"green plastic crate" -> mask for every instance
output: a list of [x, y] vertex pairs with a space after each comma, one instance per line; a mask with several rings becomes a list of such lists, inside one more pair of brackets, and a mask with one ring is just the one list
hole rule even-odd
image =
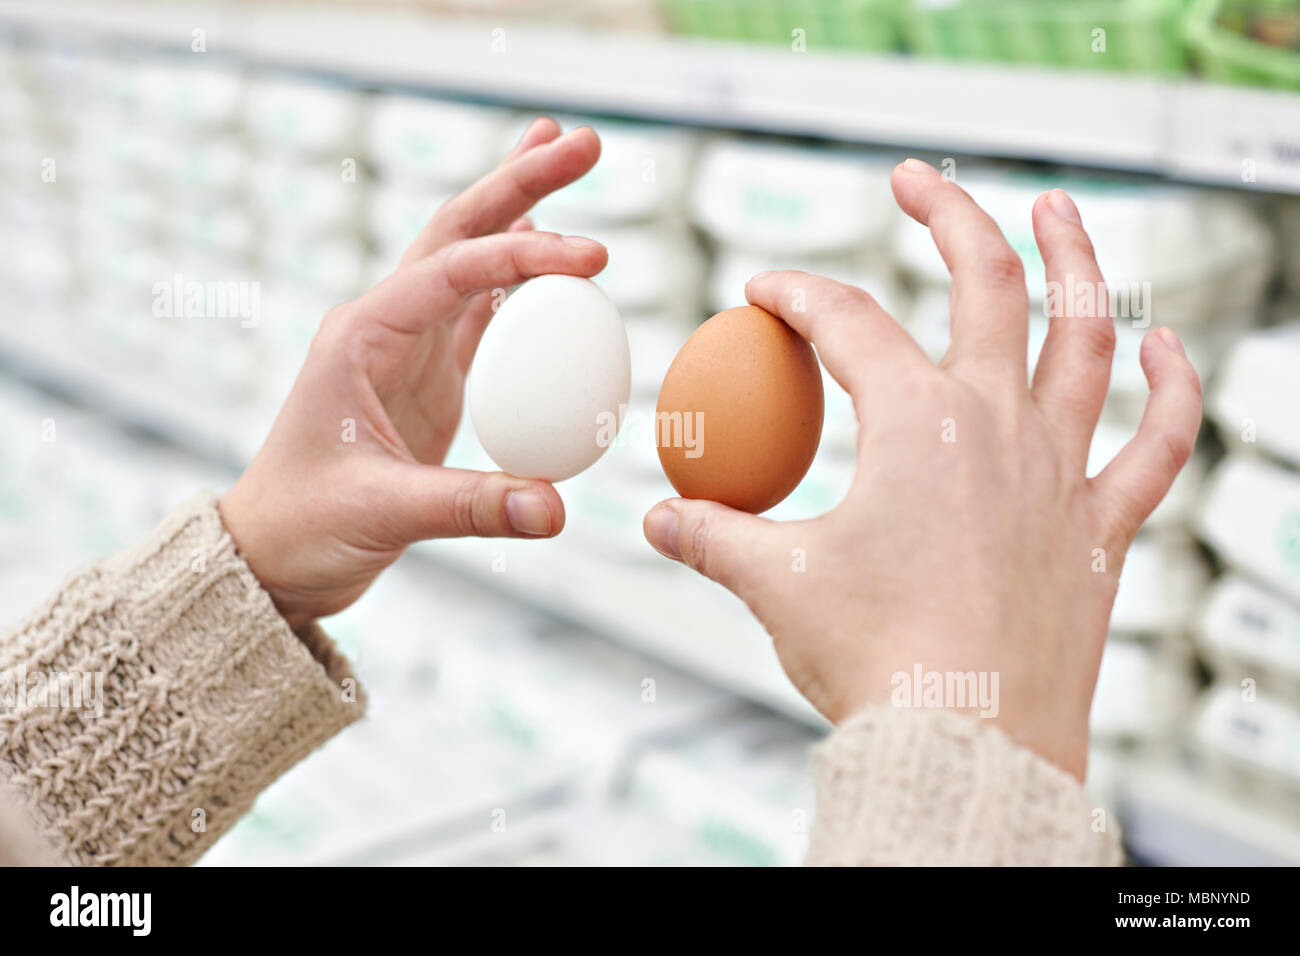
[[1262, 3], [1257, 0], [1201, 0], [1187, 17], [1187, 38], [1200, 72], [1208, 78], [1220, 82], [1296, 91], [1300, 91], [1300, 51], [1266, 43], [1245, 35], [1243, 29], [1246, 18], [1256, 11], [1272, 8], [1293, 13], [1300, 9], [1300, 4], [1294, 1]]
[[[903, 14], [903, 35], [909, 50], [920, 55], [945, 59], [1004, 62], [1054, 67], [1137, 72], [1171, 75], [1185, 71], [1188, 60], [1182, 32], [1187, 0], [1076, 0], [1068, 3], [1051, 0], [960, 0], [945, 3], [923, 0], [911, 0]], [[1095, 51], [1099, 30], [1104, 31], [1105, 52]]]
[[675, 32], [693, 36], [744, 41], [753, 43], [789, 45], [795, 42], [795, 30], [802, 30], [808, 51], [827, 49], [870, 51], [890, 51], [898, 49], [900, 38], [899, 0], [660, 0], [666, 17]]

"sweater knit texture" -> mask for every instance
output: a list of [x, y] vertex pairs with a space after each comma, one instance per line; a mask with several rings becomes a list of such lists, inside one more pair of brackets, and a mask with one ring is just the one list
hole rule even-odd
[[[203, 494], [176, 510], [140, 545], [73, 575], [63, 589], [0, 643], [0, 687], [25, 682], [23, 699], [11, 693], [0, 709], [0, 787], [16, 805], [0, 823], [1, 857], [11, 858], [19, 852], [5, 835], [17, 815], [29, 817], [39, 838], [59, 858], [72, 864], [180, 864], [194, 861], [248, 810], [259, 792], [301, 758], [364, 712], [364, 697], [345, 663], [319, 628], [295, 636], [243, 560], [221, 522], [214, 494]], [[71, 688], [74, 681], [84, 693], [78, 702]], [[39, 695], [38, 679], [52, 690]]]
[[1012, 742], [1000, 729], [983, 720], [946, 711], [875, 707], [846, 720], [814, 753], [817, 812], [807, 865], [950, 865], [1069, 866], [1117, 865], [1123, 861], [1118, 829], [1108, 813], [1094, 805], [1073, 777], [1036, 754]]

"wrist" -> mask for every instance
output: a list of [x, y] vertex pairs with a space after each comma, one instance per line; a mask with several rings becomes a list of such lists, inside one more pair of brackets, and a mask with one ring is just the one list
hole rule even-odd
[[237, 552], [271, 600], [277, 611], [296, 635], [301, 635], [317, 618], [290, 598], [287, 592], [279, 586], [278, 559], [265, 530], [267, 526], [265, 519], [258, 512], [255, 495], [250, 496], [242, 476], [227, 493], [220, 498], [217, 504], [222, 523], [234, 542]]
[[872, 679], [828, 695], [827, 707], [814, 700], [820, 711], [838, 727], [871, 710], [888, 709], [898, 713], [943, 711], [997, 728], [1011, 740], [1082, 781], [1086, 771], [1089, 736], [1088, 696], [1081, 708], [1070, 702], [1078, 696], [1070, 686], [1058, 686], [1052, 696], [1044, 696], [1026, 676], [971, 669], [940, 671], [915, 665], [885, 674], [880, 672]]

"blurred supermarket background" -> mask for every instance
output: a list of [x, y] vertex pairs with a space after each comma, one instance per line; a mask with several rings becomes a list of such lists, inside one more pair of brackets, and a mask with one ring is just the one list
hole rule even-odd
[[[606, 148], [596, 171], [537, 211], [538, 225], [597, 236], [612, 252], [600, 281], [628, 318], [636, 403], [648, 409], [675, 349], [705, 316], [741, 301], [744, 279], [768, 267], [803, 267], [867, 287], [937, 356], [947, 340], [946, 276], [924, 230], [900, 218], [888, 193], [887, 170], [910, 154], [952, 171], [998, 220], [1029, 268], [1035, 343], [1042, 342], [1042, 273], [1027, 215], [1036, 194], [1061, 184], [1077, 199], [1110, 283], [1149, 283], [1152, 322], [1175, 327], [1210, 387], [1198, 456], [1137, 541], [1125, 569], [1096, 701], [1090, 790], [1123, 821], [1131, 860], [1145, 864], [1300, 863], [1300, 88], [1300, 4], [1292, 0], [1013, 0], [422, 0], [404, 3], [0, 2], [0, 541], [0, 619], [12, 624], [73, 567], [130, 543], [195, 488], [226, 486], [258, 445], [323, 313], [386, 273], [438, 202], [488, 169], [536, 111], [597, 127]], [[764, 633], [731, 596], [654, 556], [639, 532], [643, 510], [671, 492], [649, 447], [616, 447], [589, 472], [562, 486], [569, 526], [556, 542], [442, 542], [415, 549], [355, 607], [327, 623], [368, 684], [373, 714], [270, 788], [251, 815], [206, 858], [211, 862], [790, 864], [800, 860], [813, 811], [807, 753], [824, 730], [782, 677]], [[854, 425], [846, 397], [829, 381], [826, 436], [809, 478], [773, 516], [806, 517], [832, 507], [849, 483]], [[1110, 398], [1094, 451], [1101, 463], [1132, 434], [1146, 391], [1136, 357], [1142, 330], [1121, 321]], [[156, 315], [156, 286], [199, 281], [256, 290], [257, 321]], [[453, 462], [490, 468], [470, 430], [462, 429]]]

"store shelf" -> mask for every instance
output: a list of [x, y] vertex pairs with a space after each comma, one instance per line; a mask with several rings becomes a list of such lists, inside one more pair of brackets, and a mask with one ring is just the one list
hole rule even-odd
[[806, 52], [682, 38], [491, 22], [434, 20], [391, 11], [307, 8], [271, 3], [246, 5], [128, 2], [113, 3], [0, 0], [0, 27], [51, 34], [68, 43], [79, 37], [112, 38], [190, 53], [193, 30], [204, 29], [208, 55], [340, 76], [371, 86], [394, 86], [542, 109], [615, 114], [710, 126], [1096, 166], [1248, 188], [1300, 193], [1300, 95], [1117, 74], [947, 63], [855, 54]]

